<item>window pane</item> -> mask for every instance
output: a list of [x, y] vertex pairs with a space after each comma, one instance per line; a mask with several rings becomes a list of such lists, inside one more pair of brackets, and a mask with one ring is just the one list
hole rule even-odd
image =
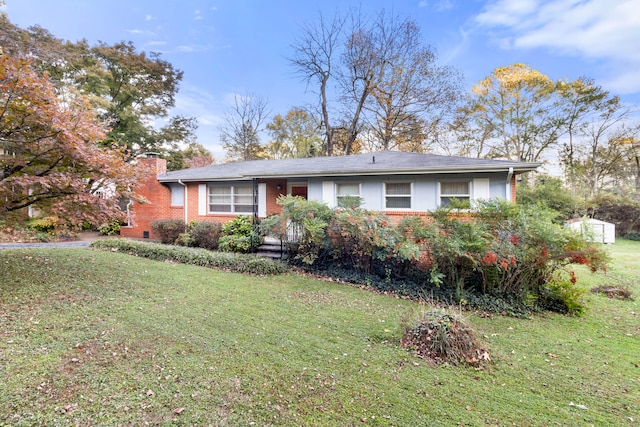
[[254, 199], [253, 194], [253, 188], [250, 186], [235, 186], [234, 189], [234, 212], [243, 213], [252, 212]]
[[250, 186], [238, 186], [234, 187], [234, 192], [237, 196], [239, 194], [248, 195], [252, 195], [253, 193], [252, 187]]
[[210, 212], [231, 212], [231, 205], [229, 204], [210, 204], [209, 207]]
[[231, 187], [229, 186], [227, 187], [211, 187], [210, 186], [209, 191], [211, 195], [230, 195], [231, 193]]
[[231, 187], [229, 186], [227, 187], [213, 186], [209, 188], [209, 211], [214, 212], [231, 212]]
[[253, 212], [253, 205], [235, 205], [234, 208], [234, 212], [250, 213]]
[[234, 199], [234, 204], [237, 205], [253, 205], [253, 196], [251, 195], [236, 195]]
[[386, 195], [411, 195], [411, 183], [386, 183]]
[[441, 182], [441, 194], [446, 195], [469, 195], [469, 182]]
[[354, 184], [337, 184], [337, 190], [336, 192], [337, 196], [359, 196], [360, 191], [360, 187], [358, 183]]
[[471, 198], [467, 197], [441, 197], [441, 206], [450, 206], [451, 204], [451, 200], [455, 199], [460, 202], [469, 202]]
[[391, 209], [411, 209], [411, 197], [386, 197], [386, 208]]

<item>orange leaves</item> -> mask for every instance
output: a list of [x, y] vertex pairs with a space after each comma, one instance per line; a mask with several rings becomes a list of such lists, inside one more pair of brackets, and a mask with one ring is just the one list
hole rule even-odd
[[[109, 220], [121, 214], [117, 204], [118, 196], [129, 196], [136, 183], [136, 173], [131, 165], [126, 164], [121, 152], [101, 148], [98, 144], [105, 136], [105, 129], [98, 124], [95, 113], [89, 106], [87, 100], [80, 96], [68, 96], [63, 100], [57, 95], [53, 85], [46, 76], [38, 75], [31, 67], [31, 61], [2, 55], [0, 59], [0, 103], [4, 108], [0, 115], [0, 142], [5, 150], [0, 155], [0, 197], [6, 201], [0, 213], [13, 211], [34, 205], [43, 213], [58, 214], [73, 224], [87, 220], [94, 223]], [[113, 199], [109, 200], [95, 196], [94, 183], [102, 183], [112, 188]]]

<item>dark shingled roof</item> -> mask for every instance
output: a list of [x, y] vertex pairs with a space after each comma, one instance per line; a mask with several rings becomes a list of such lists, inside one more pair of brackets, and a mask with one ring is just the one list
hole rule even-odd
[[490, 172], [509, 171], [512, 167], [515, 174], [534, 170], [542, 164], [511, 161], [460, 157], [393, 151], [378, 152], [345, 156], [248, 161], [228, 163], [197, 168], [172, 171], [158, 176], [159, 182], [238, 180], [247, 180], [255, 178], [333, 177], [346, 176], [450, 173]]

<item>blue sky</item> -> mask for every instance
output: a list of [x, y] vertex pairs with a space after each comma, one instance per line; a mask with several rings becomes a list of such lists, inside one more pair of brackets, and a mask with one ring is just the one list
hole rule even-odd
[[160, 52], [163, 58], [184, 72], [174, 113], [198, 117], [199, 122], [198, 141], [212, 151], [218, 160], [224, 159], [217, 132], [234, 94], [254, 93], [267, 99], [272, 114], [285, 114], [291, 107], [305, 105], [313, 100], [313, 95], [305, 91], [305, 85], [295, 76], [287, 58], [302, 25], [314, 23], [321, 11], [326, 17], [359, 6], [366, 13], [371, 15], [383, 9], [415, 20], [421, 28], [425, 43], [436, 49], [440, 63], [453, 66], [463, 73], [468, 88], [491, 72], [494, 68], [522, 62], [554, 79], [587, 76], [595, 79], [598, 84], [633, 105], [640, 105], [640, 0], [352, 0], [217, 0], [117, 0], [103, 1], [69, 0], [7, 0], [3, 9], [14, 24], [24, 28], [38, 24], [61, 38], [74, 41], [84, 38], [90, 43], [132, 41], [139, 50]]

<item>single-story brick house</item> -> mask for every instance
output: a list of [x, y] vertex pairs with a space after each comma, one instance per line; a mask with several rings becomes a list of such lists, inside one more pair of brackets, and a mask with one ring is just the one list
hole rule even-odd
[[142, 187], [141, 193], [149, 203], [132, 205], [129, 225], [122, 228], [121, 235], [128, 237], [154, 237], [149, 223], [156, 219], [179, 218], [185, 221], [226, 221], [241, 214], [252, 215], [261, 218], [280, 212], [280, 206], [275, 202], [280, 195], [287, 194], [324, 202], [332, 207], [338, 206], [343, 196], [359, 196], [363, 208], [382, 211], [391, 216], [400, 216], [408, 214], [425, 214], [455, 198], [473, 202], [479, 199], [501, 198], [515, 202], [516, 176], [536, 169], [542, 164], [499, 160], [457, 157], [394, 151], [382, 151], [347, 156], [235, 162], [198, 168], [167, 172], [165, 160], [152, 157], [138, 160], [151, 166], [153, 171]]

